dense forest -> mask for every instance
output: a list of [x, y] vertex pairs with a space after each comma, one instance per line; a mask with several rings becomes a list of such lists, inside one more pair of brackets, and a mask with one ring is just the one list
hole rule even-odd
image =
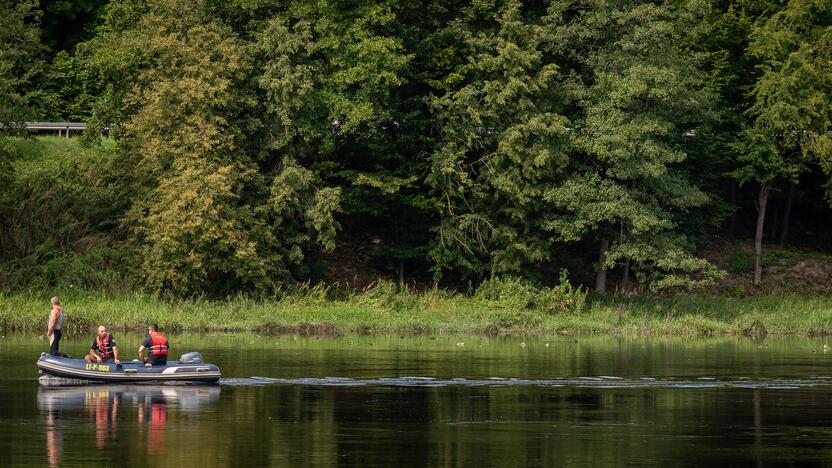
[[[403, 283], [469, 289], [492, 277], [516, 276], [550, 285], [569, 277], [596, 290], [675, 291], [706, 287], [725, 274], [701, 252], [730, 238], [754, 242], [754, 284], [764, 282], [765, 247], [776, 244], [829, 251], [832, 192], [832, 8], [830, 0], [423, 0], [325, 0], [314, 2], [287, 0], [0, 0], [0, 286], [4, 290], [70, 284], [95, 288], [140, 288], [163, 296], [272, 294], [299, 282], [350, 280], [366, 267]], [[87, 133], [72, 145], [52, 141], [52, 156], [32, 158], [33, 141], [21, 128], [26, 121], [85, 121]]]

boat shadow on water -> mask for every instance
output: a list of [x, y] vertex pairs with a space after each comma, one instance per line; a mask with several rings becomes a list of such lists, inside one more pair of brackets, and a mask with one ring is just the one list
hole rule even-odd
[[116, 437], [119, 426], [137, 425], [138, 432], [147, 439], [147, 448], [149, 455], [163, 453], [165, 448], [165, 435], [168, 425], [168, 407], [175, 407], [178, 413], [194, 413], [219, 401], [221, 390], [218, 385], [202, 384], [92, 384], [88, 382], [41, 375], [37, 398], [38, 407], [45, 418], [47, 458], [50, 466], [60, 466], [63, 459], [65, 420], [78, 420], [78, 413], [85, 414], [94, 426], [96, 448], [100, 450], [106, 449]]

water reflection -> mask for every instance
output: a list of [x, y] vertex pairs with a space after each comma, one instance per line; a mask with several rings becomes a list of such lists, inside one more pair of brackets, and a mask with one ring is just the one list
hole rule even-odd
[[58, 421], [59, 415], [51, 411], [47, 413], [46, 420], [47, 434], [46, 432], [47, 442], [47, 451], [49, 466], [54, 467], [59, 466], [62, 458], [63, 442], [63, 436], [60, 423]]
[[158, 396], [149, 396], [145, 395], [138, 412], [138, 416], [139, 426], [141, 433], [145, 433], [145, 425], [149, 423], [149, 435], [148, 452], [151, 454], [159, 454], [163, 446], [167, 420], [167, 402]]
[[[38, 339], [0, 340], [0, 467], [61, 466], [175, 466], [207, 468], [225, 466], [594, 466], [710, 466], [832, 466], [832, 354], [816, 352], [824, 343], [811, 340], [768, 339], [764, 345], [743, 339], [685, 340], [627, 339], [525, 340], [471, 337], [354, 337], [325, 340], [223, 335], [219, 337], [181, 337], [183, 348], [201, 349], [216, 359], [228, 377], [217, 387], [82, 386], [38, 389], [31, 357], [41, 351]], [[69, 339], [66, 348], [85, 350], [87, 339]]]
[[[72, 419], [78, 411], [85, 412], [94, 429], [95, 447], [101, 451], [117, 441], [120, 420], [131, 431], [129, 420], [134, 420], [132, 426], [138, 429], [139, 438], [146, 436], [148, 453], [154, 455], [164, 453], [169, 406], [175, 407], [180, 412], [195, 412], [219, 399], [221, 390], [215, 385], [206, 386], [90, 385], [40, 386], [37, 397], [38, 408], [45, 416], [47, 458], [50, 466], [59, 466], [62, 460], [64, 443], [64, 426], [62, 417], [66, 414]], [[124, 406], [130, 411], [123, 411]]]

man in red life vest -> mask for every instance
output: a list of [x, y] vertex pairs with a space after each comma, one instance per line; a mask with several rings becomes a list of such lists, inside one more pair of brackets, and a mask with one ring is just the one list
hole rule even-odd
[[98, 332], [92, 343], [89, 354], [84, 358], [86, 362], [97, 363], [112, 361], [116, 364], [120, 364], [116, 342], [114, 337], [108, 333], [107, 328], [102, 325], [98, 327]]
[[[162, 334], [158, 332], [158, 327], [155, 323], [148, 327], [148, 332], [149, 336], [143, 341], [138, 351], [140, 360], [153, 365], [166, 365], [169, 346], [167, 339]], [[149, 351], [149, 356], [145, 358], [144, 353], [145, 348]]]

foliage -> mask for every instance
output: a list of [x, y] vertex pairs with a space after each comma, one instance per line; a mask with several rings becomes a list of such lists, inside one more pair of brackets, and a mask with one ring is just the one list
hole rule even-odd
[[[22, 122], [38, 119], [86, 120], [88, 150], [50, 140], [0, 140], [0, 280], [5, 288], [66, 282], [110, 288], [135, 281], [149, 292], [173, 297], [226, 296], [242, 293], [275, 297], [338, 273], [338, 261], [375, 276], [398, 276], [399, 286], [382, 281], [366, 292], [369, 306], [406, 315], [420, 306], [403, 284], [463, 286], [499, 307], [497, 323], [535, 325], [538, 319], [528, 308], [556, 313], [586, 293], [551, 278], [565, 264], [584, 283], [591, 270], [639, 290], [683, 290], [710, 285], [722, 274], [695, 253], [733, 210], [743, 224], [755, 201], [747, 185], [759, 182], [779, 209], [779, 185], [800, 183], [792, 225], [813, 217], [797, 211], [818, 205], [832, 172], [831, 13], [825, 0], [622, 0], [521, 2], [516, 0], [311, 2], [274, 0], [0, 1], [0, 134], [19, 133]], [[548, 278], [550, 284], [536, 285], [510, 277]], [[100, 136], [109, 127], [116, 145]], [[595, 265], [599, 245], [609, 248]], [[738, 259], [733, 271], [747, 267]]]
[[278, 8], [257, 32], [250, 46], [255, 63], [257, 89], [266, 123], [263, 145], [269, 161], [291, 157], [295, 165], [313, 171], [321, 186], [339, 185], [344, 224], [347, 229], [364, 233], [361, 238], [369, 237], [369, 230], [377, 242], [372, 254], [398, 263], [423, 255], [427, 226], [425, 220], [432, 208], [415, 173], [424, 172], [425, 164], [418, 156], [420, 122], [411, 107], [396, 100], [395, 95], [406, 81], [413, 54], [406, 53], [398, 28], [396, 4], [391, 1], [365, 2], [357, 8], [336, 3], [322, 3], [312, 7], [300, 4], [284, 9]]
[[414, 309], [418, 307], [419, 298], [414, 292], [407, 288], [398, 286], [391, 281], [384, 279], [380, 279], [357, 296], [358, 303], [369, 305], [381, 310], [388, 310], [394, 312], [400, 312]]
[[482, 283], [475, 293], [474, 299], [490, 307], [504, 308], [515, 311], [533, 310], [540, 311], [546, 314], [573, 313], [579, 313], [585, 308], [588, 292], [582, 288], [573, 286], [568, 279], [567, 273], [563, 270], [560, 275], [560, 284], [550, 287], [543, 287], [515, 277], [494, 277]]
[[748, 252], [744, 252], [740, 251], [733, 254], [729, 261], [728, 270], [733, 273], [740, 274], [751, 273], [754, 269], [754, 258], [752, 254]]
[[3, 288], [47, 288], [57, 284], [106, 289], [123, 286], [129, 281], [126, 255], [127, 249], [111, 236], [112, 228], [117, 225], [127, 206], [124, 191], [112, 169], [114, 150], [111, 142], [96, 148], [80, 148], [76, 141], [54, 138], [32, 141], [14, 140], [7, 143], [7, 152], [14, 155], [0, 205], [0, 283]]
[[0, 2], [0, 136], [18, 128], [25, 122], [37, 114], [39, 106], [43, 104], [43, 94], [36, 85], [38, 76], [44, 71], [44, 65], [39, 55], [45, 50], [40, 42], [38, 24], [40, 17], [36, 0], [27, 0], [16, 2], [6, 1]]
[[[104, 116], [118, 116], [124, 110], [120, 153], [133, 182], [134, 202], [123, 222], [140, 248], [143, 261], [141, 273], [148, 288], [156, 293], [184, 295], [208, 290], [221, 295], [241, 288], [272, 292], [292, 276], [291, 268], [304, 258], [301, 249], [307, 235], [290, 233], [295, 225], [319, 233], [319, 242], [330, 243], [334, 227], [330, 214], [338, 208], [338, 189], [314, 190], [314, 177], [287, 160], [274, 178], [269, 195], [264, 174], [259, 173], [253, 159], [244, 153], [245, 109], [255, 102], [240, 87], [251, 67], [244, 46], [232, 32], [211, 17], [203, 2], [149, 1], [144, 10], [134, 11], [114, 1], [106, 25], [113, 34], [100, 44], [94, 44], [93, 55], [99, 66], [112, 64], [113, 56], [132, 62], [118, 67], [132, 74], [135, 81], [122, 83], [120, 88], [110, 88], [100, 111]], [[125, 11], [129, 21], [122, 20]]]
[[786, 9], [774, 15], [752, 33], [748, 53], [759, 61], [759, 67], [762, 73], [752, 89], [753, 104], [749, 110], [754, 119], [754, 127], [748, 140], [756, 142], [757, 151], [749, 152], [752, 162], [761, 159], [769, 165], [760, 171], [768, 177], [774, 177], [785, 171], [790, 171], [786, 176], [794, 180], [795, 164], [777, 163], [777, 157], [795, 159], [795, 154], [816, 157], [828, 172], [832, 172], [832, 136], [828, 133], [832, 118], [832, 17], [828, 2], [821, 0], [790, 0]]
[[95, 27], [99, 20], [100, 12], [107, 3], [96, 0], [40, 0], [39, 5], [42, 12], [42, 31], [41, 35], [44, 43], [54, 52], [72, 52], [77, 44], [91, 38], [95, 33]]
[[443, 136], [432, 156], [432, 167], [428, 181], [439, 198], [443, 218], [437, 228], [438, 236], [431, 249], [431, 256], [436, 263], [435, 275], [440, 278], [444, 269], [454, 269], [468, 278], [518, 271], [526, 265], [548, 259], [552, 238], [543, 228], [545, 213], [542, 199], [545, 187], [556, 179], [565, 162], [564, 144], [568, 119], [559, 113], [561, 105], [557, 85], [558, 67], [544, 59], [542, 26], [538, 23], [526, 21], [518, 1], [508, 1], [486, 29], [476, 22], [480, 17], [452, 22], [447, 30], [461, 45], [461, 61], [445, 80], [451, 84], [446, 93], [431, 99]]
[[[680, 165], [685, 159], [685, 134], [709, 120], [712, 97], [699, 66], [700, 57], [679, 42], [681, 22], [671, 6], [645, 2], [634, 5], [609, 0], [585, 6], [582, 2], [561, 1], [553, 3], [548, 20], [548, 31], [553, 50], [576, 67], [565, 85], [569, 98], [578, 109], [571, 145], [573, 158], [568, 177], [545, 192], [545, 198], [556, 210], [546, 225], [564, 241], [575, 241], [589, 237], [612, 240], [601, 270], [628, 261], [654, 289], [705, 286], [719, 275], [708, 262], [690, 255], [686, 239], [675, 230], [679, 220], [690, 209], [708, 202], [708, 196], [689, 182], [688, 176]], [[564, 13], [574, 9], [581, 13], [573, 16]]]
[[80, 58], [61, 50], [54, 56], [45, 75], [44, 83], [40, 85], [49, 91], [48, 108], [44, 111], [51, 119], [76, 122], [87, 120], [90, 116], [96, 97], [100, 92], [91, 71], [84, 64]]

